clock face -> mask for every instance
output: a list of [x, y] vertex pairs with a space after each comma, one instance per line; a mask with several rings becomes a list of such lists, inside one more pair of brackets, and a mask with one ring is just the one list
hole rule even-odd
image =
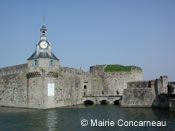
[[45, 41], [43, 41], [40, 43], [40, 47], [44, 49], [46, 49], [48, 47], [48, 43]]

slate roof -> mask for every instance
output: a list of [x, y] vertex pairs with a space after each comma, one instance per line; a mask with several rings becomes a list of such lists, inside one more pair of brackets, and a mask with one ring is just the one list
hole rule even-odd
[[41, 58], [48, 58], [56, 60], [59, 60], [52, 52], [50, 57], [49, 54], [46, 52], [40, 52], [38, 56], [36, 53], [36, 50], [32, 55], [32, 56], [27, 59], [29, 60]]

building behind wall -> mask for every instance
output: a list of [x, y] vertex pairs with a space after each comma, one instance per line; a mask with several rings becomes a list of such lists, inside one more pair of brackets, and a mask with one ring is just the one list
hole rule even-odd
[[[132, 81], [142, 80], [142, 69], [129, 66], [126, 68], [130, 70], [122, 70], [106, 71], [106, 69], [113, 65], [96, 66], [92, 66], [88, 72], [85, 72], [79, 69], [75, 69], [66, 67], [61, 67], [59, 63], [59, 59], [54, 55], [51, 49], [51, 45], [47, 39], [47, 30], [45, 24], [41, 28], [40, 33], [41, 33], [39, 42], [37, 43], [36, 48], [33, 54], [28, 58], [28, 62], [24, 64], [9, 67], [1, 68], [0, 71], [0, 106], [5, 106], [27, 108], [34, 108], [43, 109], [59, 107], [64, 106], [70, 106], [74, 105], [83, 104], [84, 100], [84, 97], [112, 96], [123, 95], [123, 91], [127, 86], [127, 82]], [[113, 67], [117, 67], [114, 64]]]

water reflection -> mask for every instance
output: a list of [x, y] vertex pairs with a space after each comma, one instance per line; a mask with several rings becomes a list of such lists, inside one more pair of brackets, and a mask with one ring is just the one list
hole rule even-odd
[[47, 118], [46, 123], [46, 124], [48, 128], [48, 131], [51, 131], [56, 130], [57, 123], [58, 121], [57, 116], [58, 118], [56, 110], [49, 110], [48, 109], [47, 114], [46, 120]]
[[[74, 130], [87, 131], [91, 130], [96, 131], [116, 130], [125, 131], [151, 131], [158, 131], [171, 130], [175, 129], [175, 114], [174, 112], [170, 112], [166, 110], [162, 110], [146, 108], [120, 108], [119, 106], [109, 105], [98, 105], [86, 106], [80, 105], [82, 106], [66, 107], [61, 108], [46, 110], [31, 110], [27, 109], [7, 108], [0, 108], [0, 130], [25, 130], [36, 131], [34, 130], [41, 131], [52, 131], [59, 130], [57, 131]], [[133, 121], [131, 120], [137, 121], [135, 120], [142, 121], [147, 120], [152, 121], [156, 121], [160, 120], [163, 121], [167, 121], [168, 126], [163, 128], [159, 127], [117, 127], [119, 126], [111, 127], [91, 127], [89, 126], [85, 127], [81, 127], [80, 122], [82, 119], [86, 119], [90, 121], [91, 119], [104, 120], [102, 119], [106, 120], [109, 119], [117, 122], [119, 119], [128, 120]]]

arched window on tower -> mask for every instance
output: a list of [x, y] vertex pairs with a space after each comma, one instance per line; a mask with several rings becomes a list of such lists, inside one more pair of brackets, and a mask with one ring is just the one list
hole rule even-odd
[[39, 66], [39, 61], [37, 60], [33, 60], [32, 62], [32, 66]]
[[54, 60], [50, 60], [49, 62], [49, 66], [55, 66], [55, 61]]

